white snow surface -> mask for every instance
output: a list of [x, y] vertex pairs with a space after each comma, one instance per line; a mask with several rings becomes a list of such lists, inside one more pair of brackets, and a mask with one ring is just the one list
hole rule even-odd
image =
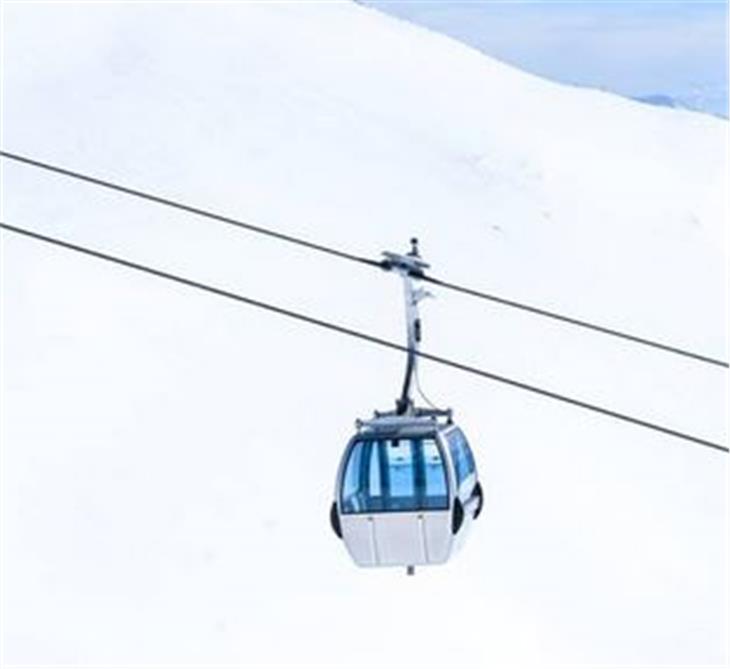
[[[390, 667], [701, 665], [727, 661], [726, 455], [424, 362], [421, 375], [425, 392], [452, 408], [472, 441], [486, 493], [486, 508], [464, 549], [451, 563], [406, 577], [402, 570], [357, 570], [327, 524], [336, 467], [355, 419], [392, 406], [402, 374], [402, 355], [3, 232], [2, 237], [2, 653], [8, 664]], [[3, 9], [2, 147], [368, 256], [403, 250], [414, 235], [437, 276], [726, 358], [727, 122], [691, 112], [653, 108], [605, 93], [558, 85], [499, 63], [448, 39], [350, 3], [6, 3]], [[2, 219], [399, 341], [404, 334], [398, 278], [2, 160]], [[424, 349], [716, 440], [727, 439], [725, 371], [439, 290], [424, 307]]]

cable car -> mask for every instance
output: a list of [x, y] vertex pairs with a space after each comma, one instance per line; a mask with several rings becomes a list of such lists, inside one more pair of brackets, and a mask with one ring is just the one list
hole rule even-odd
[[430, 294], [414, 285], [428, 266], [421, 258], [414, 238], [409, 254], [384, 253], [383, 269], [400, 273], [404, 281], [408, 343], [405, 381], [394, 411], [375, 413], [373, 419], [356, 421], [356, 432], [345, 449], [336, 477], [335, 498], [330, 510], [330, 523], [335, 534], [343, 540], [351, 557], [359, 567], [406, 566], [408, 575], [415, 573], [415, 566], [444, 563], [462, 545], [472, 523], [480, 514], [483, 504], [483, 494], [473, 455], [463, 431], [453, 422], [452, 410], [417, 407], [411, 396], [418, 360], [418, 349], [421, 339], [421, 325], [418, 313], [418, 303]]

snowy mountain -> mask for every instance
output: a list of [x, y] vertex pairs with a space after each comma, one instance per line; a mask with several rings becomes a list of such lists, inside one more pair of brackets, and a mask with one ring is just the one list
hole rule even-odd
[[664, 106], [680, 107], [728, 118], [728, 93], [726, 67], [726, 8], [720, 3], [621, 3], [463, 2], [421, 2], [390, 0], [360, 0], [363, 4], [453, 38], [486, 54], [538, 75], [573, 85], [606, 90], [626, 97]]
[[[472, 441], [486, 494], [486, 508], [465, 548], [451, 563], [407, 577], [399, 570], [357, 571], [327, 524], [336, 466], [355, 419], [392, 405], [401, 378], [401, 356], [6, 233], [2, 234], [2, 428], [4, 661], [19, 664], [436, 667], [722, 663], [726, 653], [726, 456], [426, 363], [420, 381], [433, 400], [452, 407]], [[727, 121], [680, 110], [665, 110], [599, 92], [561, 86], [496, 62], [464, 46], [352, 3], [22, 4], [4, 6], [2, 147], [368, 256], [404, 250], [413, 235], [438, 276], [726, 358]], [[2, 219], [393, 339], [402, 339], [401, 291], [396, 278], [2, 160]], [[714, 368], [584, 333], [438, 290], [424, 309], [424, 349], [716, 440], [726, 440], [726, 375]]]

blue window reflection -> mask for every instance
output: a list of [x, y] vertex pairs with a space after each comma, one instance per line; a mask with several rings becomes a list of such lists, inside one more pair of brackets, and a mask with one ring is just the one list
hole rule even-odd
[[448, 509], [448, 492], [445, 466], [441, 452], [434, 438], [426, 437], [414, 437], [398, 439], [364, 438], [356, 442], [351, 449], [344, 472], [341, 495], [341, 509], [343, 513], [359, 513], [379, 511], [405, 511], [439, 509]]
[[448, 433], [447, 438], [449, 449], [454, 466], [457, 480], [457, 485], [461, 485], [462, 482], [475, 472], [475, 464], [471, 450], [463, 433], [459, 428], [455, 428]]
[[385, 451], [387, 458], [387, 471], [391, 508], [407, 508], [412, 506], [415, 493], [415, 486], [413, 444], [411, 440], [402, 439], [388, 442]]
[[423, 453], [425, 480], [425, 508], [432, 509], [442, 508], [448, 505], [448, 494], [446, 480], [446, 472], [440, 450], [434, 440], [423, 440]]

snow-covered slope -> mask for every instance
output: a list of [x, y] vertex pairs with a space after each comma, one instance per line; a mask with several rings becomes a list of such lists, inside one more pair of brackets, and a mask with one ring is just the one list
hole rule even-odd
[[[391, 404], [400, 382], [401, 357], [89, 259], [2, 234], [3, 586], [5, 661], [13, 663], [152, 664], [447, 667], [558, 664], [698, 664], [724, 661], [726, 621], [725, 456], [426, 364], [421, 377], [427, 394], [455, 408], [475, 447], [488, 498], [485, 512], [464, 551], [450, 564], [407, 578], [399, 571], [357, 571], [327, 525], [336, 464], [355, 418]], [[414, 234], [439, 276], [725, 357], [727, 122], [688, 112], [653, 108], [610, 95], [560, 86], [502, 65], [452, 41], [350, 3], [118, 4], [6, 4], [3, 39], [3, 147], [368, 255], [403, 249]], [[2, 218], [388, 337], [401, 338], [401, 293], [395, 278], [2, 161]], [[715, 439], [725, 439], [724, 372], [545, 322], [442, 292], [424, 307], [426, 349]]]

